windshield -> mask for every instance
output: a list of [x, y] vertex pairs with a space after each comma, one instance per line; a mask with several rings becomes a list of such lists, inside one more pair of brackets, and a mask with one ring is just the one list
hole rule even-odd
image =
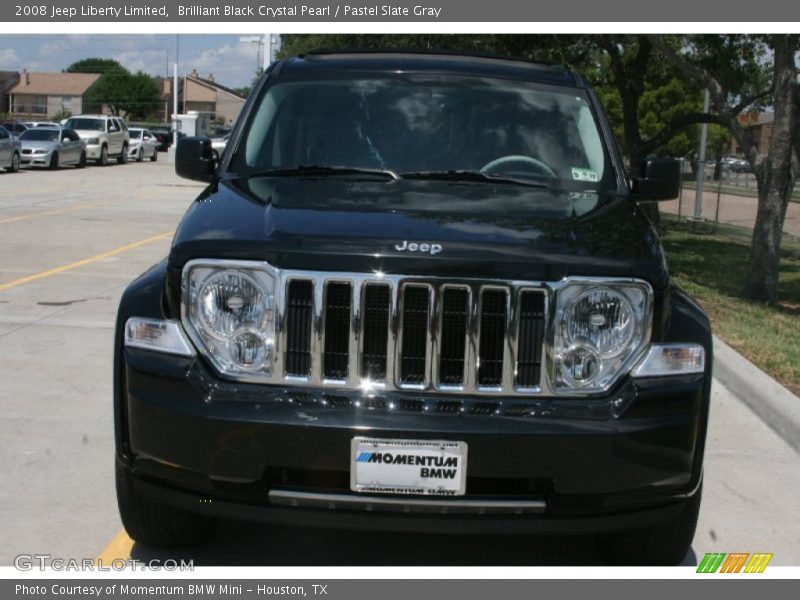
[[132, 139], [136, 139], [140, 138], [142, 134], [142, 130], [130, 129], [129, 131], [131, 140]]
[[105, 131], [105, 120], [97, 118], [70, 118], [63, 127], [75, 130]]
[[37, 129], [29, 129], [20, 135], [20, 139], [27, 141], [58, 141], [60, 131], [55, 129], [35, 128]]
[[553, 187], [594, 191], [614, 184], [610, 166], [588, 99], [583, 90], [501, 79], [411, 74], [280, 82], [267, 88], [258, 105], [230, 169], [243, 175], [302, 166], [316, 165], [389, 170], [403, 177], [423, 178], [437, 173], [476, 172], [491, 175], [538, 181]]

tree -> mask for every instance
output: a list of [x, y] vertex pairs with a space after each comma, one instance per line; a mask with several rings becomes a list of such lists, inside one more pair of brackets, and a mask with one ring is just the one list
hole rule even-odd
[[[763, 40], [746, 36], [717, 36], [717, 40], [704, 36], [686, 40], [677, 48], [663, 39], [654, 39], [669, 60], [687, 76], [708, 89], [716, 120], [731, 130], [755, 174], [758, 192], [758, 206], [743, 294], [748, 297], [774, 303], [779, 300], [779, 269], [782, 229], [796, 174], [792, 162], [792, 152], [800, 149], [800, 141], [796, 126], [800, 117], [800, 92], [798, 88], [795, 55], [800, 47], [800, 35], [783, 34], [766, 36]], [[760, 157], [753, 131], [739, 123], [738, 113], [768, 93], [775, 113], [772, 134], [766, 154]], [[767, 47], [773, 54], [772, 64], [762, 62], [771, 76], [768, 90], [760, 90], [757, 86], [743, 89], [736, 70], [759, 68], [759, 47]]]
[[132, 74], [120, 65], [106, 71], [87, 92], [88, 103], [107, 106], [113, 115], [134, 119], [144, 119], [150, 114], [156, 111], [160, 102], [160, 92], [157, 85], [150, 76], [142, 71]]
[[73, 63], [67, 67], [66, 72], [71, 73], [88, 73], [103, 74], [110, 70], [117, 68], [121, 68], [121, 64], [117, 60], [93, 57], [80, 60]]

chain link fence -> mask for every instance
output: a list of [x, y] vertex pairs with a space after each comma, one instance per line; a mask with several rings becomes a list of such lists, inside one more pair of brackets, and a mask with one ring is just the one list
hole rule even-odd
[[[682, 165], [683, 178], [680, 196], [677, 200], [659, 203], [660, 210], [666, 219], [689, 224], [696, 229], [724, 235], [744, 243], [750, 244], [757, 213], [757, 190], [755, 178], [748, 166], [740, 163], [730, 163], [719, 165], [713, 160], [705, 164], [702, 192], [699, 207], [697, 203], [696, 173], [689, 160], [683, 160]], [[800, 190], [796, 186], [784, 220], [782, 248], [800, 253]]]

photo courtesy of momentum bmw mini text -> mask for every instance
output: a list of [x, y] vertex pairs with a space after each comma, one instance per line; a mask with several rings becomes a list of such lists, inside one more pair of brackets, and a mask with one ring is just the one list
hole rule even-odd
[[538, 594], [708, 597], [710, 584], [727, 596], [787, 596], [800, 571], [800, 191], [800, 7], [764, 0], [758, 11], [738, 0], [724, 11], [679, 0], [665, 6], [602, 6], [581, 0], [555, 5], [445, 0], [366, 5], [159, 1], [0, 5], [0, 356], [0, 463], [0, 597], [80, 598], [327, 597], [336, 600], [516, 596]]

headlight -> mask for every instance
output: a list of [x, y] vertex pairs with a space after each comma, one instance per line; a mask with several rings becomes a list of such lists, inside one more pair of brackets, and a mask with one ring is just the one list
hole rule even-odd
[[89, 145], [95, 145], [99, 144], [99, 138], [93, 137], [92, 138], [88, 138], [85, 140], [88, 146]]
[[572, 391], [584, 393], [605, 391], [639, 358], [649, 342], [652, 306], [652, 290], [646, 282], [614, 282], [568, 281], [556, 294], [555, 326], [552, 332], [550, 375], [553, 391], [565, 393]]
[[183, 275], [183, 314], [184, 324], [192, 340], [222, 374], [233, 376], [242, 375], [267, 379], [271, 374], [275, 344], [275, 278], [267, 264], [241, 261], [192, 261], [185, 267]]

